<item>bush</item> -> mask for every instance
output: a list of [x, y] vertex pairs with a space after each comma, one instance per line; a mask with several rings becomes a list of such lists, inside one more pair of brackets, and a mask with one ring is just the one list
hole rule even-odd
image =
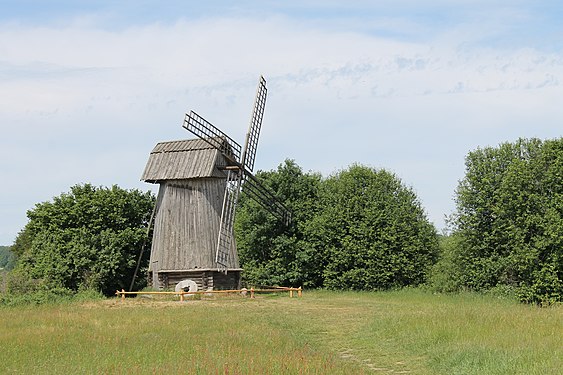
[[428, 280], [427, 285], [432, 291], [449, 293], [458, 291], [462, 289], [463, 283], [459, 276], [461, 272], [459, 269], [461, 263], [460, 263], [458, 250], [459, 244], [459, 238], [455, 235], [448, 236], [440, 236], [439, 241], [439, 252], [438, 261], [432, 266]]
[[31, 305], [54, 304], [65, 303], [73, 301], [81, 301], [98, 300], [105, 297], [101, 292], [87, 289], [76, 292], [67, 288], [54, 287], [40, 280], [33, 280], [27, 275], [17, 272], [2, 274], [2, 284], [4, 287], [0, 292], [0, 305], [8, 306]]

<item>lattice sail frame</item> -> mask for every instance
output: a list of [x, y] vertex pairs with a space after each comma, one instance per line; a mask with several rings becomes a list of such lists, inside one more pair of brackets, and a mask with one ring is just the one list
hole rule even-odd
[[234, 238], [233, 230], [236, 205], [240, 189], [242, 175], [241, 175], [240, 171], [228, 170], [225, 192], [222, 208], [221, 218], [216, 253], [216, 262], [219, 266], [220, 271], [226, 272], [229, 262], [229, 258], [231, 255], [231, 251]]
[[267, 93], [266, 83], [265, 78], [261, 76], [258, 86], [248, 132], [246, 136], [245, 145], [242, 157], [242, 165], [246, 172], [248, 171], [253, 172], [257, 147], [265, 108]]
[[209, 144], [220, 151], [229, 159], [237, 164], [241, 158], [241, 146], [229, 136], [199, 115], [192, 110], [190, 113], [185, 115], [183, 127]]
[[253, 174], [246, 173], [243, 178], [244, 182], [243, 185], [244, 191], [255, 200], [286, 225], [288, 225], [291, 221], [291, 215], [289, 209], [274, 196], [272, 192], [259, 182], [259, 181]]

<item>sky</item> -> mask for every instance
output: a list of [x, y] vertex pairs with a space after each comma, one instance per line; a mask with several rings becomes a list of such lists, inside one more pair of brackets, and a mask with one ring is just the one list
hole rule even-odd
[[326, 177], [355, 163], [392, 172], [416, 193], [428, 217], [440, 232], [446, 228], [446, 217], [455, 210], [455, 189], [465, 173], [465, 156], [473, 150], [523, 138], [552, 139], [562, 137], [563, 94], [563, 3], [559, 1], [484, 0], [280, 1], [140, 1], [0, 0], [0, 173], [0, 245], [10, 245], [27, 221], [26, 212], [41, 202], [48, 201], [81, 183], [157, 192], [157, 186], [139, 181], [150, 151], [158, 141], [192, 138], [181, 126], [186, 111], [194, 110], [242, 144], [247, 130], [259, 75], [267, 79], [268, 97], [254, 169], [271, 171], [289, 157], [307, 172], [318, 172]]

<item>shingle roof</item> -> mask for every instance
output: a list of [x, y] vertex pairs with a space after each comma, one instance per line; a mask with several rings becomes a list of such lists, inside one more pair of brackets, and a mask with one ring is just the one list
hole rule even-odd
[[224, 156], [213, 146], [201, 139], [193, 139], [191, 140], [183, 140], [164, 142], [160, 142], [155, 146], [150, 155], [141, 179], [148, 182], [156, 182], [160, 180], [168, 180], [213, 177], [225, 178], [225, 174], [215, 167], [226, 165]]

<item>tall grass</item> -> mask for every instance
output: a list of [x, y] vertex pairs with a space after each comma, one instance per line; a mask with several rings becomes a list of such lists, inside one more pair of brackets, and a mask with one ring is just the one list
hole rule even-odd
[[561, 374], [563, 367], [563, 307], [541, 308], [474, 294], [450, 295], [434, 295], [415, 290], [404, 290], [399, 292], [377, 293], [317, 293], [309, 297], [311, 303], [316, 299], [334, 313], [316, 317], [317, 325], [332, 328], [326, 331], [323, 342], [326, 347], [340, 347], [358, 362], [371, 363], [382, 371], [396, 372], [407, 371], [411, 373], [430, 374]]
[[176, 374], [245, 374], [354, 373], [361, 368], [355, 364], [343, 363], [336, 354], [316, 348], [294, 332], [270, 321], [275, 314], [267, 299], [248, 300], [223, 298], [215, 301], [165, 302], [152, 302], [128, 299], [124, 304], [116, 300], [96, 303], [52, 306], [40, 306], [33, 308], [3, 308], [0, 335], [1, 354], [0, 359], [5, 373], [38, 374], [97, 374], [101, 373]]
[[366, 293], [314, 291], [305, 293], [303, 298], [289, 298], [285, 295], [252, 299], [228, 298], [183, 302], [128, 299], [123, 303], [113, 300], [45, 306], [0, 308], [0, 372], [28, 374], [110, 373], [171, 374], [342, 374], [377, 373], [442, 374], [559, 374], [563, 364], [563, 307], [538, 308], [476, 295], [432, 295], [415, 289], [395, 292]]

